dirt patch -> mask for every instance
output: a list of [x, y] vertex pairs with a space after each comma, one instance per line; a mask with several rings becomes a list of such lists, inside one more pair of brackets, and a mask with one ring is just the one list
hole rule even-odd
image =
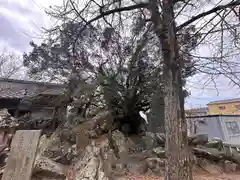
[[[225, 174], [217, 175], [219, 176], [208, 174], [210, 175], [199, 175], [194, 177], [194, 180], [238, 180], [240, 179], [240, 175], [238, 174]], [[164, 178], [163, 177], [155, 176], [127, 176], [129, 177], [125, 177], [118, 179], [121, 180], [164, 180]]]

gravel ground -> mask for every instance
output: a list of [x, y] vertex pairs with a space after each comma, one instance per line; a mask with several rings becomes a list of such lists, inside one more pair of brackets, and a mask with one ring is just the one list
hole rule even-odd
[[[238, 174], [223, 174], [218, 176], [214, 175], [199, 175], [194, 177], [194, 180], [240, 180], [240, 175]], [[151, 176], [127, 176], [129, 177], [125, 177], [118, 180], [165, 180], [161, 177]]]

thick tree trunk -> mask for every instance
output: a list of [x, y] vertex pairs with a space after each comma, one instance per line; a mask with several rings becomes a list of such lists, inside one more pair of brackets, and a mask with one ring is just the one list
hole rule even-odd
[[176, 31], [176, 24], [175, 24], [173, 8], [174, 2], [171, 0], [162, 0], [162, 16], [159, 12], [157, 0], [152, 0], [152, 4], [151, 8], [152, 12], [152, 19], [154, 23], [155, 27], [155, 32], [159, 39], [161, 43], [163, 56], [164, 66], [164, 89], [165, 95], [164, 99], [165, 109], [165, 128], [166, 138], [165, 147], [166, 149], [165, 180], [185, 180], [192, 179], [191, 174], [191, 168], [190, 161], [188, 153], [187, 140], [187, 126], [185, 121], [184, 112], [184, 98], [182, 95], [181, 68], [182, 68], [181, 63], [179, 56], [179, 51], [177, 42]]

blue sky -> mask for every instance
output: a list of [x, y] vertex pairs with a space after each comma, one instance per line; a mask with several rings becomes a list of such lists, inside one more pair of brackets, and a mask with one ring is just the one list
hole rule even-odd
[[186, 107], [188, 108], [203, 107], [208, 103], [211, 101], [226, 99], [237, 98], [240, 96], [240, 91], [238, 87], [233, 85], [228, 78], [224, 77], [220, 77], [215, 80], [216, 85], [213, 83], [211, 83], [206, 86], [204, 84], [206, 81], [207, 77], [204, 75], [197, 75], [195, 76], [189, 80], [188, 79], [187, 87], [190, 91], [191, 92], [191, 96], [186, 99]]
[[[50, 27], [52, 22], [49, 17], [45, 14], [44, 9], [52, 5], [62, 2], [61, 0], [0, 0], [0, 20], [1, 24], [0, 37], [0, 49], [4, 47], [8, 49], [9, 51], [13, 51], [19, 54], [26, 52], [31, 50], [29, 45], [29, 41], [33, 40], [36, 42], [41, 42], [42, 38], [41, 27]], [[207, 81], [207, 77], [202, 75], [195, 76], [188, 80], [187, 89], [191, 91], [191, 95], [186, 101], [186, 108], [197, 107], [201, 107], [205, 106], [208, 102], [216, 100], [232, 98], [236, 98], [240, 96], [240, 92], [238, 87], [232, 85], [228, 79], [224, 77], [220, 77], [216, 79], [216, 85], [213, 83], [211, 83], [206, 86], [203, 84]]]

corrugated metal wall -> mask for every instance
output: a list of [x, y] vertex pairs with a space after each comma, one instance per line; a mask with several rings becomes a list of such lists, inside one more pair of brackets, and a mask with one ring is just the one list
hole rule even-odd
[[189, 128], [190, 131], [189, 135], [193, 135], [194, 133], [194, 123], [196, 123], [196, 134], [208, 134], [208, 136], [209, 140], [210, 140], [217, 137], [223, 140], [224, 140], [223, 132], [222, 131], [221, 124], [219, 120], [219, 117], [215, 116], [216, 117], [207, 117], [207, 116], [205, 117], [187, 118], [188, 124], [192, 123], [191, 124]]
[[198, 123], [197, 130], [197, 134], [208, 134], [208, 136], [209, 140], [210, 140], [217, 137], [218, 138], [222, 139], [222, 140], [224, 139], [223, 134], [221, 130], [221, 124], [219, 122], [219, 118], [217, 117], [204, 117], [203, 120], [204, 123]]
[[[197, 122], [196, 127], [196, 134], [208, 134], [209, 141], [210, 140], [214, 138], [219, 138], [225, 142], [230, 144], [234, 144], [239, 145], [240, 143], [240, 116], [236, 115], [217, 115], [215, 116], [193, 117], [187, 118], [189, 127], [189, 134], [191, 135], [195, 134], [194, 131], [194, 122]], [[231, 122], [236, 124], [237, 127], [234, 127], [234, 133], [230, 132], [229, 131], [226, 124], [227, 122]], [[201, 123], [198, 122], [202, 121], [201, 122]]]
[[220, 116], [220, 121], [224, 136], [224, 141], [228, 142], [226, 143], [235, 144], [240, 144], [240, 133], [239, 133], [232, 135], [229, 132], [226, 125], [226, 122], [236, 122], [238, 126], [239, 130], [240, 128], [240, 116]]

